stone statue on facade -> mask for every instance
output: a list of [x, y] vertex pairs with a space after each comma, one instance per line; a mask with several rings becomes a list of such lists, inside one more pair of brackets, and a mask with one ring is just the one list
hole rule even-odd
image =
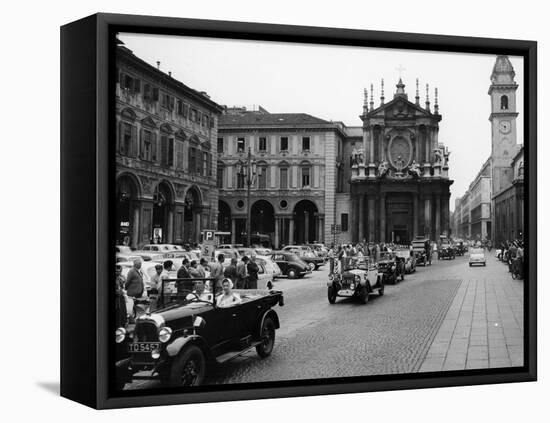
[[446, 147], [444, 154], [444, 167], [448, 167], [448, 164], [450, 152]]
[[384, 161], [380, 163], [378, 167], [378, 176], [380, 177], [384, 177], [388, 171], [389, 169], [389, 165], [387, 161]]
[[441, 163], [443, 159], [443, 153], [441, 149], [440, 148], [436, 148], [435, 150], [434, 148], [434, 163], [437, 164], [441, 164]]
[[421, 174], [421, 172], [419, 164], [414, 160], [413, 160], [408, 170], [410, 174], [418, 178], [420, 178]]
[[401, 156], [399, 155], [395, 161], [395, 163], [394, 163], [397, 170], [400, 171], [405, 167], [405, 163]]

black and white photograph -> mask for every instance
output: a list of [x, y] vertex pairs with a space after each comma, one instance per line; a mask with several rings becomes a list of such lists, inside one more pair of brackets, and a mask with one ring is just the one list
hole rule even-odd
[[245, 40], [121, 32], [115, 35], [115, 138], [109, 141], [115, 156], [115, 221], [111, 228], [116, 265], [109, 284], [116, 284], [113, 370], [118, 392], [204, 386], [250, 386], [267, 382], [308, 381], [364, 377], [522, 368], [525, 364], [525, 285], [530, 282], [526, 268], [528, 235], [524, 224], [524, 179], [529, 167], [524, 149], [525, 62], [522, 56]]

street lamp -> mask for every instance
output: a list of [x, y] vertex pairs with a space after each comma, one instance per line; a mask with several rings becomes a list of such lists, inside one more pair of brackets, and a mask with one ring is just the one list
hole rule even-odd
[[247, 222], [246, 227], [247, 243], [247, 247], [250, 247], [251, 243], [251, 203], [250, 199], [251, 187], [254, 183], [257, 176], [257, 168], [255, 160], [253, 160], [251, 153], [251, 149], [249, 146], [246, 161], [242, 162], [239, 162], [239, 174], [242, 179], [246, 185], [247, 189]]

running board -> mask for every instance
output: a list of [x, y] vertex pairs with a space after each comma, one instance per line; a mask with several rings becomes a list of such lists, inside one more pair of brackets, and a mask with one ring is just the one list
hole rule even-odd
[[224, 363], [241, 355], [256, 347], [257, 345], [261, 344], [261, 341], [256, 341], [251, 343], [248, 347], [242, 350], [236, 351], [230, 351], [221, 355], [216, 357], [216, 361], [220, 364]]

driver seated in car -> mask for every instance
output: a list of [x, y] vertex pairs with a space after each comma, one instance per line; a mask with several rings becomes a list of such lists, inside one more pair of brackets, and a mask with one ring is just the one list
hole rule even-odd
[[196, 300], [212, 302], [213, 300], [213, 296], [210, 292], [205, 289], [204, 281], [195, 281], [195, 289], [190, 293], [186, 296], [186, 300], [191, 301], [196, 301]]
[[223, 293], [216, 297], [216, 303], [218, 307], [228, 307], [234, 305], [240, 304], [242, 301], [239, 295], [232, 292], [233, 285], [232, 281], [226, 278], [222, 281], [222, 285]]

